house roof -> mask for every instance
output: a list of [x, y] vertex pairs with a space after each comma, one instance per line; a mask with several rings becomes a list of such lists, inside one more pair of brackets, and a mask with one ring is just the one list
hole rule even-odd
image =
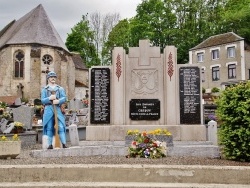
[[204, 41], [193, 48], [189, 49], [191, 50], [195, 50], [199, 49], [204, 48], [215, 46], [222, 45], [220, 44], [225, 44], [234, 42], [243, 40], [245, 39], [239, 36], [233, 32], [229, 32], [227, 33], [221, 34], [212, 36], [205, 40]]
[[75, 80], [75, 87], [84, 87], [88, 88], [88, 85], [85, 84], [77, 80]]
[[80, 55], [81, 54], [73, 52], [71, 53], [73, 61], [75, 65], [76, 70], [77, 69], [88, 70], [88, 69], [83, 61], [83, 60]]
[[22, 17], [19, 20], [15, 21], [15, 20], [11, 22], [0, 31], [0, 49], [8, 45], [17, 44], [30, 44], [35, 43], [50, 46], [61, 48], [67, 51], [68, 53], [68, 50], [49, 18], [42, 5], [40, 3], [38, 6]]

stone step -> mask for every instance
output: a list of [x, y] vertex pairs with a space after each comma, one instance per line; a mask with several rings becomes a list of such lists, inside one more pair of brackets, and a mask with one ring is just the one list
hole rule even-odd
[[237, 184], [250, 185], [250, 166], [213, 166], [191, 165], [137, 165], [135, 164], [131, 165], [125, 164], [121, 165], [91, 164], [44, 164], [42, 165], [2, 165], [0, 169], [0, 185], [2, 186], [8, 183], [19, 184], [19, 185], [27, 183], [40, 185], [36, 183], [43, 182], [51, 183], [56, 182], [62, 182], [74, 184], [75, 181], [83, 184], [87, 182], [101, 182], [104, 184], [109, 182], [113, 182], [117, 185], [124, 186], [126, 187], [127, 182], [134, 182], [146, 186], [145, 184], [158, 183], [159, 187], [163, 185], [172, 183], [173, 184], [181, 183], [201, 185], [220, 184]]
[[3, 182], [0, 184], [0, 188], [14, 188], [12, 187], [19, 188], [49, 188], [53, 187], [64, 188], [249, 188], [249, 185], [237, 184], [207, 184], [185, 183], [152, 183], [124, 182], [35, 182], [15, 183]]
[[[42, 150], [35, 150], [31, 151], [31, 156], [39, 158], [48, 157], [55, 157], [76, 156], [99, 156], [103, 155], [108, 156], [126, 156], [128, 153], [128, 147], [126, 147], [124, 141], [81, 141], [79, 146], [71, 147], [64, 149]], [[173, 147], [168, 147], [167, 156], [191, 156], [198, 157], [219, 158], [220, 156], [219, 147], [211, 144], [211, 142], [174, 142]]]

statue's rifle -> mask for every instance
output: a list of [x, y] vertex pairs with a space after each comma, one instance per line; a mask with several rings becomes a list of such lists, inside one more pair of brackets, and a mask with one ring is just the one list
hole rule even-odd
[[[55, 126], [54, 124], [55, 134], [55, 148], [60, 148], [61, 145], [60, 142], [58, 131], [59, 127], [58, 129], [58, 116], [56, 108], [56, 106], [57, 105], [53, 104], [54, 112]], [[55, 91], [50, 92], [54, 95], [55, 93]]]

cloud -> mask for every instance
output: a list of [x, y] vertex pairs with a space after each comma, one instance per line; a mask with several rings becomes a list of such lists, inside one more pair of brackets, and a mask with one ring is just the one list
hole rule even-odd
[[0, 30], [4, 27], [10, 22], [15, 19], [17, 20], [39, 5], [42, 4], [51, 21], [55, 27], [61, 37], [63, 41], [66, 41], [67, 33], [71, 33], [71, 28], [78, 23], [81, 19], [83, 15], [90, 14], [95, 12], [99, 12], [103, 15], [109, 13], [119, 13], [122, 19], [126, 18], [130, 18], [136, 15], [136, 8], [138, 4], [140, 4], [142, 0], [103, 0], [105, 1], [97, 0], [0, 0]]

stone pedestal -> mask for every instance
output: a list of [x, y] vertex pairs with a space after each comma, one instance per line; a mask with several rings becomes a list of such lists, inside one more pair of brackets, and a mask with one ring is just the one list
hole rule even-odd
[[15, 158], [20, 154], [21, 150], [21, 141], [1, 141], [0, 144], [0, 158], [3, 159], [11, 158]]

